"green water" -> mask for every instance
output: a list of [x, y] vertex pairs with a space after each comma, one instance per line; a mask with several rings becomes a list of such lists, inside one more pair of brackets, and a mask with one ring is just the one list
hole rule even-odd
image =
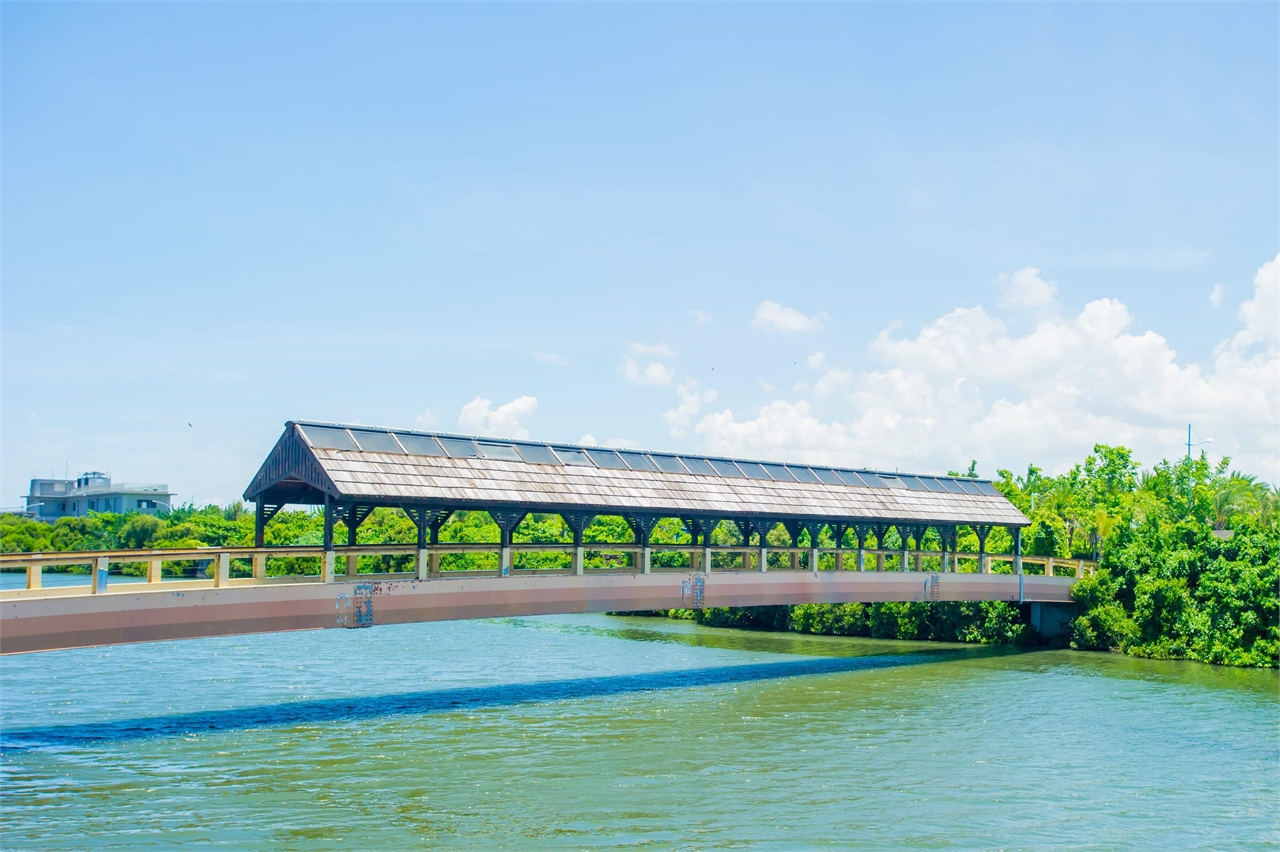
[[1013, 652], [971, 647], [713, 630], [666, 620], [583, 616], [435, 624], [207, 640], [23, 656], [2, 659], [2, 848], [164, 849], [201, 842], [227, 849], [628, 848], [731, 849], [1259, 849], [1280, 847], [1280, 707], [1277, 674], [1066, 652]]

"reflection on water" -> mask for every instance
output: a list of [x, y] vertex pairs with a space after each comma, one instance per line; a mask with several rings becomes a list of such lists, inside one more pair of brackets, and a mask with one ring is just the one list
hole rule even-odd
[[660, 619], [573, 616], [448, 623], [190, 641], [0, 658], [4, 848], [168, 848], [201, 841], [248, 849], [417, 848], [955, 848], [1273, 848], [1277, 841], [1277, 679], [1275, 674], [1101, 655], [740, 632]]

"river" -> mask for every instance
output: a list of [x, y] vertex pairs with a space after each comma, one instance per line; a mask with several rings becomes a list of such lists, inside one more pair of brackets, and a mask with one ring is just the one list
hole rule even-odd
[[14, 849], [162, 849], [204, 842], [228, 849], [778, 849], [1273, 849], [1280, 845], [1280, 704], [1277, 674], [1093, 654], [738, 632], [667, 620], [599, 615], [443, 623], [226, 638], [0, 657], [2, 847]]

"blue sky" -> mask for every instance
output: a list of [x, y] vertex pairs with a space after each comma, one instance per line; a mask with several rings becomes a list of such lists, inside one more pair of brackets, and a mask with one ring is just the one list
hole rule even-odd
[[108, 468], [118, 480], [167, 482], [185, 502], [235, 500], [290, 417], [511, 434], [943, 471], [977, 459], [982, 473], [1033, 462], [1057, 471], [1100, 441], [1130, 444], [1146, 464], [1176, 454], [1188, 420], [1246, 468], [1275, 481], [1280, 371], [1276, 337], [1278, 14], [1275, 4], [797, 5], [3, 4], [3, 500], [13, 506], [32, 475]]

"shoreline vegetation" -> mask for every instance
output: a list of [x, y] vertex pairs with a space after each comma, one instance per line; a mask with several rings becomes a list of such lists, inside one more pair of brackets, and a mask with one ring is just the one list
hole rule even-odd
[[[1031, 465], [1023, 476], [1000, 469], [993, 484], [1032, 521], [1023, 536], [1028, 555], [1098, 559], [1099, 571], [1075, 584], [1076, 615], [1060, 644], [1078, 650], [1102, 650], [1160, 659], [1184, 659], [1224, 665], [1273, 668], [1280, 665], [1280, 491], [1230, 468], [1228, 458], [1212, 466], [1204, 455], [1142, 470], [1126, 448], [1097, 445], [1087, 459], [1056, 478]], [[648, 614], [690, 619], [711, 626], [818, 634], [1027, 645], [1039, 641], [1030, 628], [1029, 606], [997, 602], [890, 602], [677, 610]], [[0, 515], [0, 551], [11, 552], [252, 545], [253, 514], [238, 503], [225, 507], [180, 507], [159, 515], [100, 513], [49, 524], [14, 515]], [[620, 517], [601, 516], [584, 532], [589, 567], [609, 567], [627, 559], [607, 546], [632, 542], [631, 530]], [[322, 518], [314, 511], [281, 512], [267, 528], [267, 546], [318, 546], [322, 540]], [[360, 544], [414, 542], [414, 525], [400, 510], [378, 509], [359, 527]], [[441, 542], [498, 542], [498, 528], [485, 512], [457, 512], [441, 530]], [[572, 536], [559, 515], [529, 515], [514, 533], [517, 542], [568, 543]], [[492, 554], [452, 554], [442, 557], [441, 570], [493, 568]], [[677, 519], [663, 519], [653, 531], [654, 544], [685, 544], [691, 539]], [[567, 568], [565, 553], [518, 553], [517, 568]], [[411, 570], [409, 556], [361, 557], [360, 572]], [[319, 569], [300, 558], [269, 559], [268, 574], [313, 573]], [[726, 521], [712, 533], [714, 544], [740, 544], [737, 527]], [[1012, 543], [1004, 530], [994, 530], [987, 542], [990, 553], [1009, 552]], [[655, 567], [687, 566], [687, 554], [656, 552]], [[961, 526], [958, 550], [977, 553], [977, 535]], [[773, 546], [787, 546], [786, 533], [778, 528], [765, 536]], [[892, 530], [879, 545], [894, 550], [900, 543]], [[825, 528], [819, 541], [824, 548], [836, 545]], [[144, 573], [141, 565], [125, 567], [125, 573]], [[336, 539], [345, 540], [345, 527], [337, 524]], [[938, 546], [930, 532], [923, 549]], [[977, 475], [975, 462], [965, 475]]]

